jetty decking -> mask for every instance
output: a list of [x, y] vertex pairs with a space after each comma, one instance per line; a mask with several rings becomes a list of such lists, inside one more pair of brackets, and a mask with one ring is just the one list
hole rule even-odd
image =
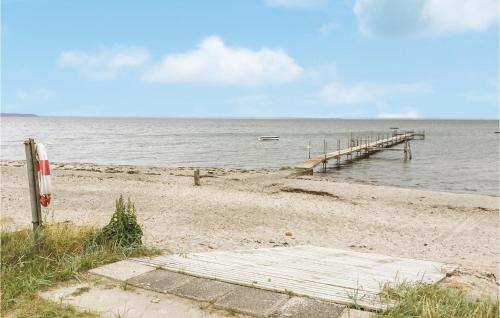
[[[424, 138], [425, 133], [417, 133], [413, 132], [408, 132], [400, 133], [396, 132], [390, 137], [379, 139], [378, 137], [376, 140], [366, 139], [360, 145], [359, 141], [355, 141], [351, 139], [349, 148], [340, 149], [339, 142], [337, 151], [322, 154], [310, 159], [303, 164], [295, 167], [297, 169], [303, 169], [308, 170], [313, 169], [322, 162], [326, 169], [326, 163], [331, 160], [336, 160], [340, 164], [340, 159], [344, 156], [348, 158], [352, 158], [353, 154], [361, 155], [365, 154], [366, 155], [383, 150], [391, 150], [404, 151], [405, 159], [411, 159], [411, 149], [408, 142], [416, 137]], [[401, 143], [405, 143], [405, 148], [401, 149], [389, 149], [393, 146]]]

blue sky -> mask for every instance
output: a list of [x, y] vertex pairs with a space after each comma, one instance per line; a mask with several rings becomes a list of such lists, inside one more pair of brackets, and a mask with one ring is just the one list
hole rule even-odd
[[3, 0], [2, 5], [2, 111], [45, 115], [106, 116], [177, 116], [214, 117], [227, 116], [262, 117], [429, 118], [499, 118], [498, 78], [498, 0], [318, 0], [114, 1]]

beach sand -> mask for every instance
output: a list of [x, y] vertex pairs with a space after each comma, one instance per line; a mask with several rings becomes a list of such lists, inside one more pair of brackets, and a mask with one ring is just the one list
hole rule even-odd
[[[143, 226], [145, 243], [172, 252], [185, 252], [242, 249], [279, 246], [312, 245], [450, 263], [462, 266], [458, 273], [446, 281], [450, 286], [480, 294], [498, 295], [499, 243], [499, 198], [479, 195], [446, 193], [322, 180], [321, 174], [290, 178], [287, 170], [276, 171], [233, 169], [201, 169], [201, 187], [193, 186], [193, 168], [179, 168], [101, 165], [74, 163], [51, 164], [54, 202], [45, 214], [47, 222], [72, 222], [76, 224], [93, 224], [101, 226], [108, 222], [114, 210], [114, 200], [121, 194], [132, 199], [136, 205], [139, 221]], [[32, 226], [26, 169], [23, 161], [1, 161], [1, 219], [4, 231]]]

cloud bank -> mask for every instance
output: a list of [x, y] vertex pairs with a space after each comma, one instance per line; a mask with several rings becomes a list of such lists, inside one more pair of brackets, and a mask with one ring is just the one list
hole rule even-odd
[[149, 54], [148, 50], [141, 48], [132, 48], [122, 48], [104, 49], [97, 52], [91, 53], [75, 50], [66, 51], [61, 54], [58, 60], [58, 64], [62, 67], [76, 69], [85, 77], [92, 79], [113, 79], [121, 72], [132, 68], [144, 65], [149, 58]]
[[377, 118], [386, 119], [416, 119], [421, 118], [420, 114], [418, 112], [415, 108], [411, 107], [405, 107], [407, 108], [403, 108], [400, 112], [390, 113], [380, 113]]
[[360, 83], [348, 85], [338, 82], [334, 82], [324, 86], [321, 91], [321, 98], [327, 103], [333, 105], [355, 104], [369, 102], [375, 102], [384, 97], [394, 95], [421, 93], [425, 93], [430, 92], [430, 88], [427, 84], [423, 83]]
[[258, 50], [227, 46], [222, 39], [216, 36], [211, 36], [202, 40], [195, 50], [183, 53], [166, 55], [161, 62], [151, 66], [144, 75], [143, 79], [150, 82], [179, 82], [200, 83], [224, 85], [257, 85], [288, 82], [298, 79], [304, 70], [288, 55], [281, 49], [262, 48]]
[[408, 34], [427, 35], [439, 35], [472, 31], [483, 31], [494, 25], [498, 19], [498, 0], [380, 0], [356, 0], [354, 11], [358, 21], [358, 28], [364, 35], [404, 35]]

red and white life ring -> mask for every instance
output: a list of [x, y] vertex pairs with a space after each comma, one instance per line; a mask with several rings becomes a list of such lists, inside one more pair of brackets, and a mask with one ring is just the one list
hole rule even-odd
[[50, 167], [46, 150], [45, 146], [41, 143], [37, 143], [36, 145], [38, 165], [39, 188], [40, 192], [40, 204], [46, 207], [50, 204], [51, 200], [51, 188], [50, 171]]

